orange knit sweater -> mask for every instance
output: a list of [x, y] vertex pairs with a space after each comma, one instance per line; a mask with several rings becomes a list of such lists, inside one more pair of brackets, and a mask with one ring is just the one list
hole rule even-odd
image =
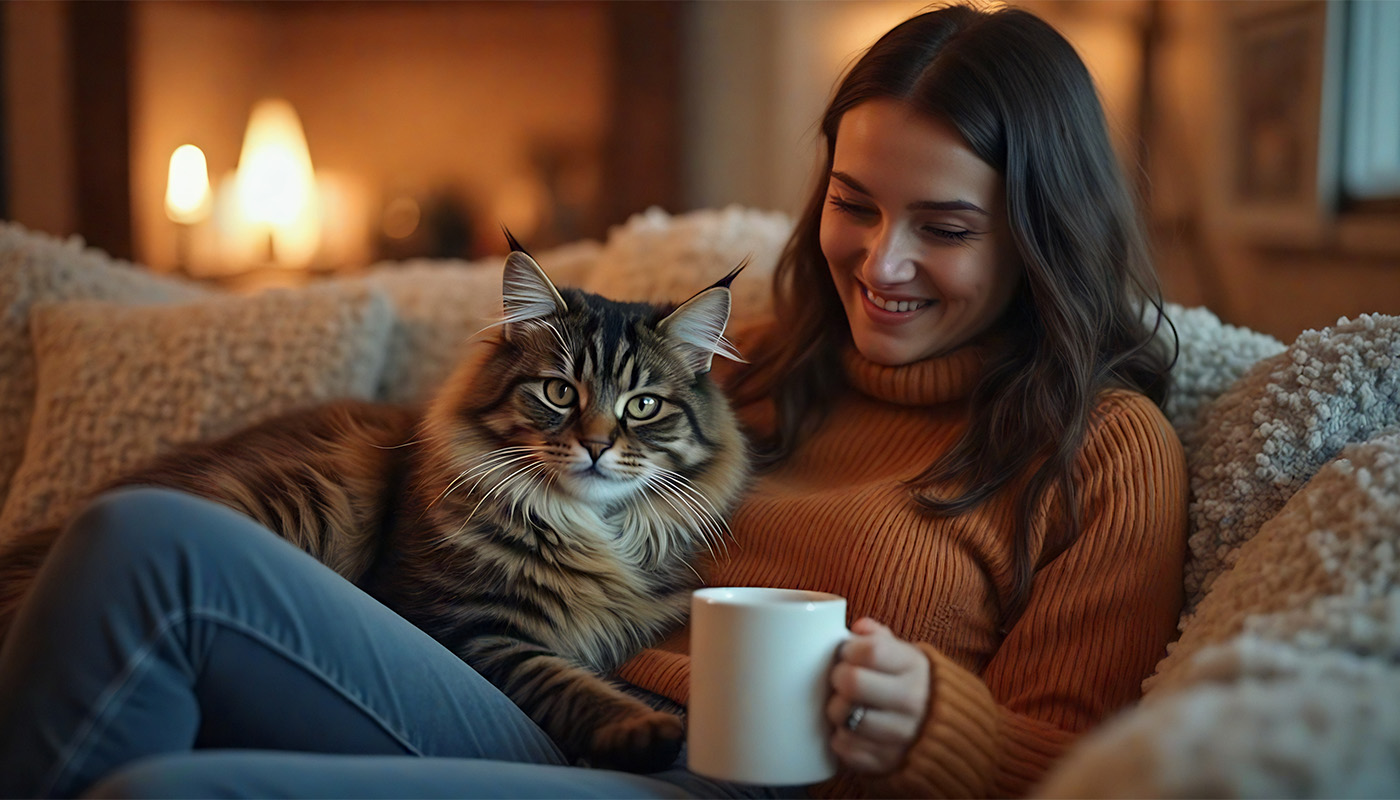
[[[828, 591], [847, 597], [850, 620], [869, 615], [922, 648], [932, 663], [930, 701], [920, 735], [897, 772], [875, 778], [845, 773], [813, 790], [822, 796], [1015, 796], [1025, 794], [1076, 736], [1140, 696], [1140, 686], [1173, 637], [1182, 602], [1182, 570], [1186, 541], [1186, 478], [1181, 444], [1156, 406], [1140, 394], [1114, 390], [1103, 396], [1074, 468], [1083, 528], [1075, 544], [1037, 569], [1028, 606], [1013, 628], [1002, 632], [1000, 614], [1012, 586], [1010, 544], [1013, 504], [1002, 495], [957, 518], [936, 517], [917, 509], [903, 484], [952, 444], [966, 424], [966, 401], [985, 356], [974, 347], [897, 369], [875, 365], [849, 350], [844, 359], [849, 386], [820, 430], [777, 470], [760, 477], [731, 521], [735, 539], [705, 575], [709, 585], [758, 585]], [[688, 696], [687, 635], [683, 632], [625, 664], [621, 677], [684, 703]], [[1040, 524], [1032, 537], [1038, 555], [1047, 532]], [[743, 410], [752, 421], [762, 410]]]

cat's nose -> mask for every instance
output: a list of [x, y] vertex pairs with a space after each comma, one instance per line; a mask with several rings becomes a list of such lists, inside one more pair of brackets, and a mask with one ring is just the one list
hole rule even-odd
[[611, 447], [612, 443], [607, 441], [587, 440], [581, 440], [580, 443], [590, 454], [595, 465], [604, 452]]

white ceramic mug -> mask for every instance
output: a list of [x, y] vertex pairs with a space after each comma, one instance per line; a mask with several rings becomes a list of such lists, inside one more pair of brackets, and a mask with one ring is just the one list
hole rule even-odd
[[830, 695], [829, 674], [839, 646], [850, 635], [846, 626], [846, 600], [836, 595], [810, 591], [747, 587], [700, 589], [692, 594], [690, 690], [688, 708], [688, 767], [696, 773], [725, 780], [770, 785], [812, 784], [835, 775], [837, 763], [828, 745], [833, 731], [824, 712]]

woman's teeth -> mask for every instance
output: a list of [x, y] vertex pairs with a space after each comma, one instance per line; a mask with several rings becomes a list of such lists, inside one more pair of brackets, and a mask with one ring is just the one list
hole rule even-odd
[[876, 294], [868, 289], [864, 289], [866, 296], [873, 304], [889, 312], [907, 312], [930, 305], [932, 301], [925, 300], [915, 301], [902, 301], [888, 300]]

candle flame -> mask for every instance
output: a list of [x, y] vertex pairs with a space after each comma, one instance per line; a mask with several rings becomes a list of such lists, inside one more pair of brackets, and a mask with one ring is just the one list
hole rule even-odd
[[238, 165], [236, 193], [241, 217], [270, 242], [272, 259], [283, 266], [305, 266], [313, 259], [320, 241], [321, 225], [315, 175], [301, 123], [291, 104], [284, 100], [272, 99], [258, 102], [251, 113]]
[[165, 197], [165, 211], [170, 220], [179, 224], [192, 225], [202, 221], [210, 214], [211, 196], [206, 158], [199, 148], [189, 143], [176, 148], [170, 159], [167, 189]]

